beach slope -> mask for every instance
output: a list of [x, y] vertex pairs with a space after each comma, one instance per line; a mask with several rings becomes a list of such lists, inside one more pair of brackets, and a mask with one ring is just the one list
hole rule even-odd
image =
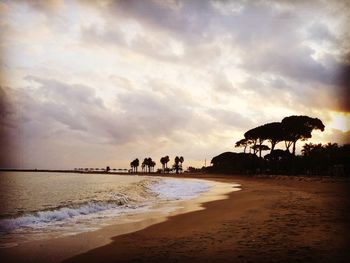
[[136, 232], [114, 237], [111, 243], [71, 258], [64, 262], [72, 262], [350, 262], [349, 242], [350, 216], [349, 182], [345, 180], [324, 179], [318, 178], [313, 179], [280, 177], [274, 178], [249, 178], [237, 176], [213, 176], [212, 180], [238, 183], [242, 185], [242, 191], [232, 192], [227, 199], [204, 203], [205, 210], [197, 211], [171, 217], [166, 221]]

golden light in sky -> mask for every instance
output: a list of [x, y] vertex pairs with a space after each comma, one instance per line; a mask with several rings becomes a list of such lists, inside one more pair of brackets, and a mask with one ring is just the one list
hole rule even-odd
[[279, 121], [289, 115], [307, 115], [320, 118], [327, 128], [323, 133], [316, 133], [311, 142], [327, 142], [350, 143], [348, 84], [344, 73], [349, 67], [349, 33], [347, 27], [349, 20], [347, 12], [349, 5], [348, 1], [307, 1], [307, 3], [290, 1], [56, 1], [0, 1], [1, 51], [1, 84], [2, 108], [6, 108], [2, 123], [3, 139], [16, 157], [0, 165], [15, 167], [71, 168], [78, 166], [102, 167], [107, 166], [128, 167], [131, 159], [152, 156], [156, 161], [162, 156], [184, 155], [186, 166], [196, 166], [224, 151], [239, 151], [232, 146], [249, 129], [268, 122]]
[[332, 112], [330, 113], [331, 117], [331, 120], [328, 125], [328, 127], [339, 130], [343, 132], [346, 132], [350, 130], [350, 113], [346, 113]]

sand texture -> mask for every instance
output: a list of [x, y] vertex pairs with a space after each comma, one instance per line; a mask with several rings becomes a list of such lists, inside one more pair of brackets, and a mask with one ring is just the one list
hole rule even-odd
[[349, 209], [350, 199], [346, 182], [335, 182], [331, 180], [318, 180], [308, 181], [301, 179], [290, 179], [283, 177], [276, 179], [232, 177], [216, 180], [233, 181], [242, 184], [243, 191], [231, 193], [228, 199], [206, 203], [204, 210], [172, 217], [167, 221], [150, 227], [141, 231], [126, 235], [115, 237], [112, 243], [67, 260], [66, 262], [350, 262], [349, 242], [350, 216]]
[[[206, 209], [170, 217], [169, 219], [135, 232], [113, 237], [111, 243], [90, 249], [97, 246], [97, 239], [107, 235], [106, 230], [101, 230], [85, 235], [79, 235], [59, 242], [65, 242], [65, 246], [71, 242], [80, 242], [87, 252], [85, 252], [65, 260], [64, 262], [350, 262], [350, 210], [349, 181], [317, 178], [312, 180], [300, 178], [279, 177], [275, 178], [257, 177], [250, 178], [239, 176], [209, 176], [211, 180], [226, 182], [234, 182], [242, 185], [242, 190], [230, 193], [227, 199], [208, 202], [203, 205]], [[14, 255], [10, 249], [0, 251], [2, 257], [14, 262], [22, 261], [26, 255]], [[56, 245], [56, 250], [60, 249], [56, 241], [48, 240], [45, 245], [51, 248]], [[37, 262], [46, 259], [36, 260], [27, 257], [27, 261]], [[28, 252], [31, 257], [35, 255]]]

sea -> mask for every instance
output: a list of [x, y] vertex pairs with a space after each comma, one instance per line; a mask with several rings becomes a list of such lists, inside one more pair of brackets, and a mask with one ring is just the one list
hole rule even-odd
[[0, 172], [0, 249], [15, 246], [28, 241], [45, 239], [77, 234], [82, 232], [93, 231], [126, 218], [125, 215], [144, 213], [151, 211], [164, 202], [192, 199], [209, 190], [212, 186], [209, 181], [198, 179], [183, 179], [155, 176], [122, 175], [112, 174], [29, 172]]

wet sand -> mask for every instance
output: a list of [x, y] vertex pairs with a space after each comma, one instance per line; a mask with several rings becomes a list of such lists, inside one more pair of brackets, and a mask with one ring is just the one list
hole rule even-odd
[[[62, 239], [58, 242], [50, 240], [36, 248], [43, 253], [42, 262], [50, 262], [50, 256], [45, 256], [45, 252], [53, 248], [65, 255], [67, 247], [80, 245], [81, 249], [74, 252], [88, 251], [65, 260], [65, 262], [350, 262], [350, 204], [349, 181], [316, 178], [311, 180], [302, 178], [277, 177], [273, 178], [250, 178], [239, 176], [209, 176], [211, 180], [238, 183], [242, 185], [242, 191], [229, 193], [226, 199], [208, 202], [203, 204], [205, 209], [178, 215], [172, 216], [165, 221], [163, 220], [138, 231], [114, 236], [110, 242], [109, 237], [113, 231], [113, 226], [97, 231]], [[0, 257], [16, 257], [8, 251]], [[26, 262], [31, 262], [29, 250]], [[26, 252], [22, 251], [24, 257]]]

